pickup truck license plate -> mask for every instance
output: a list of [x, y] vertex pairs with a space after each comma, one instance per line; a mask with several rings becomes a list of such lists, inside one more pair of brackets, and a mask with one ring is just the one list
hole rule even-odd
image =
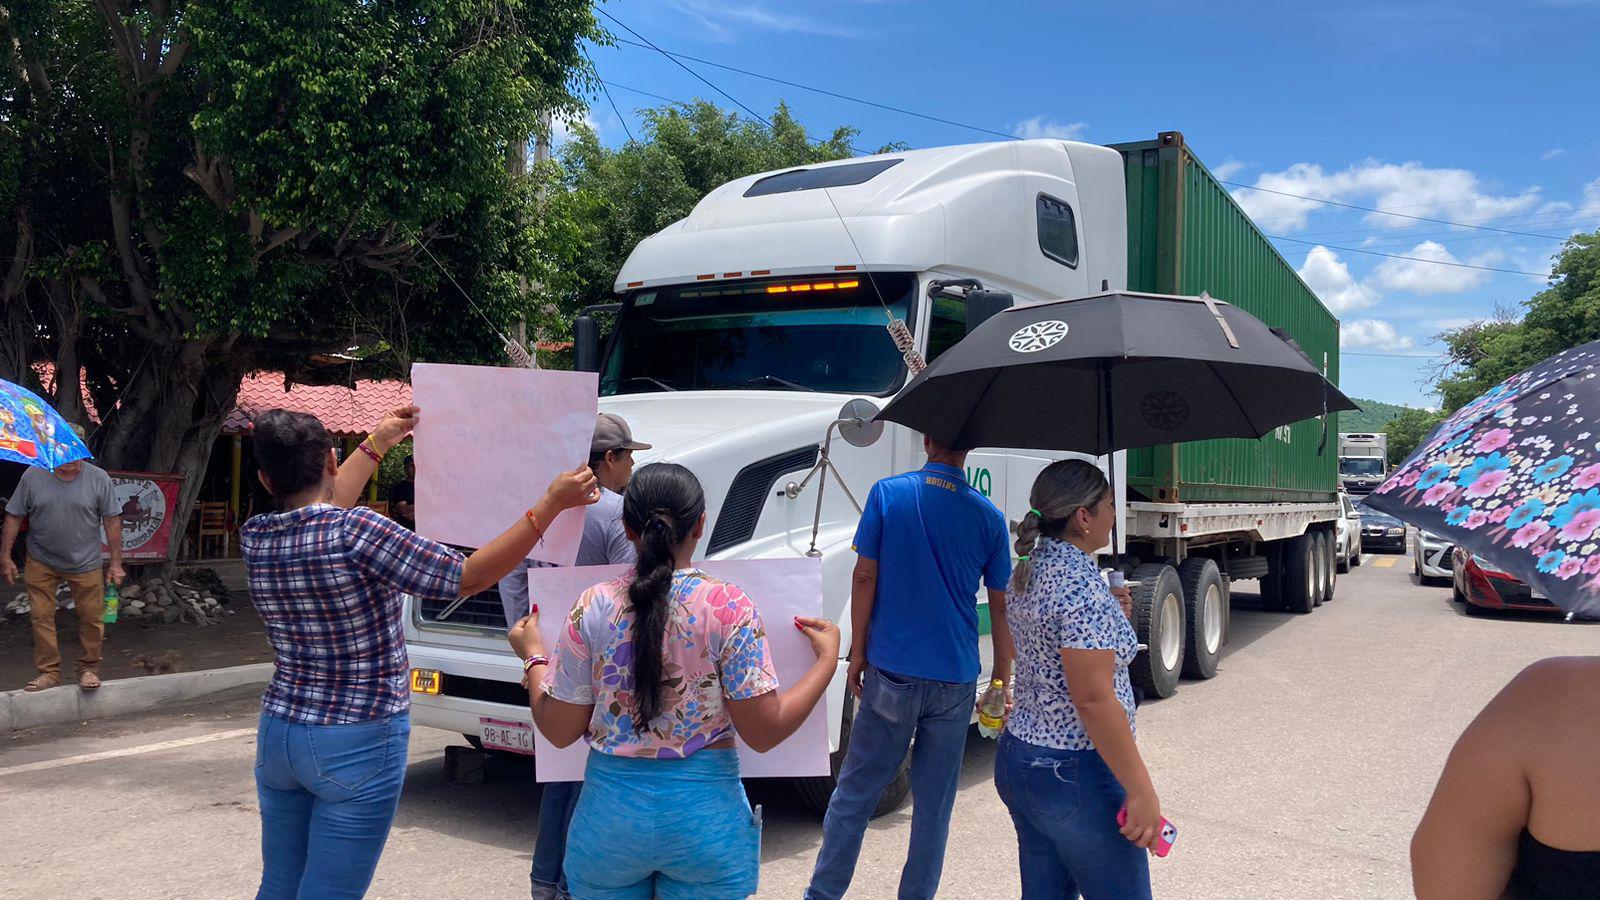
[[534, 752], [533, 726], [531, 724], [485, 717], [480, 717], [480, 737], [484, 748], [507, 751], [532, 756]]

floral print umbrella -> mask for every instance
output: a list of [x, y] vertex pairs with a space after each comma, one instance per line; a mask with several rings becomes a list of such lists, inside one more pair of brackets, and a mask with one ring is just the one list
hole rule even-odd
[[1600, 409], [1600, 341], [1557, 354], [1500, 384], [1447, 419], [1367, 501], [1368, 505], [1452, 541], [1529, 584], [1569, 612], [1600, 619]]

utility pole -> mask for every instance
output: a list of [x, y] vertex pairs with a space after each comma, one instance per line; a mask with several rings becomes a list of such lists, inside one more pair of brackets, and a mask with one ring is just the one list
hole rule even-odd
[[[552, 115], [547, 111], [540, 115], [540, 125], [534, 136], [532, 165], [536, 166], [551, 158], [550, 134], [552, 127]], [[534, 341], [529, 341], [526, 316], [518, 318], [514, 339], [526, 350], [529, 368], [539, 368], [537, 356], [537, 334]], [[522, 178], [528, 177], [530, 171], [527, 142], [523, 142], [509, 154], [508, 167], [513, 177]], [[539, 286], [530, 284], [525, 276], [519, 276], [519, 289], [525, 308], [530, 291], [538, 290]], [[542, 187], [539, 198], [541, 206], [544, 198]]]

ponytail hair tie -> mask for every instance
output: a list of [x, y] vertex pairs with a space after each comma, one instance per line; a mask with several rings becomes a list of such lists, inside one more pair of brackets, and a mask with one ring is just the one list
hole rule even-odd
[[1035, 508], [1030, 508], [1029, 513], [1041, 519], [1045, 518], [1039, 510]]
[[1030, 557], [1027, 555], [1022, 555], [1018, 557], [1018, 561], [1029, 561]]

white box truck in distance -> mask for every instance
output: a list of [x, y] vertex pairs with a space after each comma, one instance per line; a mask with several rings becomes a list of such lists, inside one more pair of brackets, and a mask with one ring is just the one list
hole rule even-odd
[[[922, 465], [920, 436], [893, 424], [874, 442], [840, 421], [885, 405], [909, 379], [886, 325], [891, 315], [906, 322], [923, 357], [934, 360], [995, 309], [966, 299], [952, 281], [970, 280], [1024, 302], [1128, 288], [1195, 295], [1206, 290], [1288, 330], [1333, 379], [1337, 374], [1337, 323], [1171, 131], [1152, 141], [1112, 148], [1059, 140], [1028, 140], [909, 151], [747, 176], [712, 190], [687, 217], [639, 243], [616, 279], [615, 323], [601, 347], [587, 314], [575, 326], [580, 366], [600, 371], [602, 410], [625, 416], [639, 440], [655, 445], [637, 461], [671, 460], [692, 469], [705, 486], [709, 523], [700, 555], [707, 558], [821, 557], [825, 615], [848, 628], [852, 542], [862, 500], [875, 480]], [[1323, 422], [1290, 425], [1259, 441], [1213, 441], [1098, 460], [1117, 467], [1125, 552], [1114, 561], [1138, 578], [1136, 625], [1145, 644], [1133, 677], [1152, 696], [1169, 696], [1181, 675], [1215, 675], [1228, 629], [1230, 583], [1259, 578], [1267, 606], [1306, 613], [1332, 595], [1337, 476], [1333, 452], [1320, 456]], [[500, 601], [492, 593], [473, 598], [446, 616], [446, 604], [411, 603], [405, 623], [411, 666], [438, 676], [419, 681], [437, 692], [413, 694], [414, 722], [506, 743], [504, 723], [529, 721], [518, 663], [506, 646]], [[1032, 480], [1045, 465], [1069, 454], [985, 447], [969, 455], [967, 478], [1015, 523], [1026, 511]], [[836, 773], [854, 714], [842, 667], [826, 696]], [[1234, 238], [1178, 253], [1201, 230], [1201, 215]], [[824, 809], [832, 778], [798, 780], [804, 801]], [[903, 803], [909, 786], [903, 770], [880, 804], [880, 812]], [[1224, 454], [1246, 484], [1243, 489], [1214, 470]], [[824, 472], [805, 480], [825, 454], [845, 487]], [[987, 609], [980, 606], [986, 674], [990, 659]]]
[[1363, 433], [1339, 433], [1339, 469], [1342, 486], [1352, 495], [1369, 494], [1384, 481], [1388, 470], [1387, 457], [1387, 435], [1383, 433]]

